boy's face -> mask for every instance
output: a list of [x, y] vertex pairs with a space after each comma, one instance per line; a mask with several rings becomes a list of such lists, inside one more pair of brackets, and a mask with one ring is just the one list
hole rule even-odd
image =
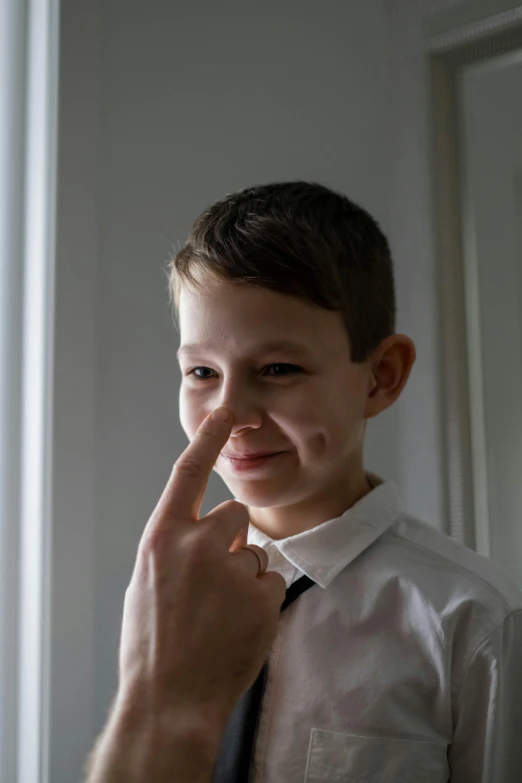
[[[353, 492], [361, 496], [367, 491], [362, 466], [362, 454], [366, 407], [371, 385], [371, 365], [351, 363], [348, 337], [339, 313], [315, 308], [294, 298], [265, 289], [208, 280], [202, 294], [184, 286], [180, 294], [179, 312], [181, 344], [179, 359], [182, 376], [179, 399], [181, 424], [190, 441], [206, 416], [217, 407], [226, 406], [233, 412], [235, 419], [231, 435], [214, 468], [237, 499], [249, 507], [252, 521], [275, 539], [299, 532], [339, 515], [354, 502]], [[254, 469], [238, 470], [224, 455], [245, 452], [281, 452]], [[283, 341], [296, 342], [302, 352], [263, 350], [263, 343]], [[188, 343], [196, 346], [189, 353], [182, 350]]]

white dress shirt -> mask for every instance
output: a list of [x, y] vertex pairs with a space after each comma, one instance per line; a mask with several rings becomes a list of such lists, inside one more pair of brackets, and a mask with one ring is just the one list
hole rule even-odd
[[511, 783], [522, 783], [522, 591], [502, 568], [429, 525], [404, 513], [396, 485], [367, 473], [375, 488], [340, 517], [283, 540], [273, 540], [250, 524], [247, 541], [265, 548], [270, 568], [285, 577], [287, 587], [305, 574], [316, 583], [282, 613], [268, 661], [268, 672], [250, 769], [249, 783]]

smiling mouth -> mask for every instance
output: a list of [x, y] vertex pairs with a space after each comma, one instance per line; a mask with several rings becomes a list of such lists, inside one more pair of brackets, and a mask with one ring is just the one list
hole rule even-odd
[[234, 458], [224, 454], [222, 455], [235, 470], [246, 470], [263, 466], [271, 461], [278, 456], [282, 455], [285, 452], [276, 452], [261, 457], [239, 458]]
[[265, 452], [246, 454], [230, 454], [224, 451], [222, 455], [230, 459], [235, 459], [237, 460], [263, 458], [261, 457], [271, 456], [281, 452]]

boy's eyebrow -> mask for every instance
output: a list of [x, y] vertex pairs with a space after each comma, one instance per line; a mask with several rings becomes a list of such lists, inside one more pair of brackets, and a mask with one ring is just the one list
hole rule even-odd
[[[255, 352], [256, 355], [266, 353], [282, 353], [298, 355], [302, 356], [309, 355], [310, 352], [308, 348], [301, 344], [290, 340], [279, 340], [266, 342], [258, 346]], [[210, 350], [210, 346], [203, 344], [185, 344], [180, 347], [177, 352], [178, 360], [183, 354], [188, 354], [202, 350]]]

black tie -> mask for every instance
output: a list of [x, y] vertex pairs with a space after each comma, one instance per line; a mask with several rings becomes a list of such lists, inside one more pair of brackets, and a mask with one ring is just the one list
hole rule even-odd
[[[267, 669], [267, 664], [265, 664], [256, 680], [249, 690], [242, 696], [236, 705], [224, 733], [213, 774], [212, 783], [247, 783], [258, 718], [264, 691]], [[285, 600], [281, 608], [281, 613], [300, 595], [316, 583], [308, 577], [304, 576], [297, 580], [287, 589]]]

